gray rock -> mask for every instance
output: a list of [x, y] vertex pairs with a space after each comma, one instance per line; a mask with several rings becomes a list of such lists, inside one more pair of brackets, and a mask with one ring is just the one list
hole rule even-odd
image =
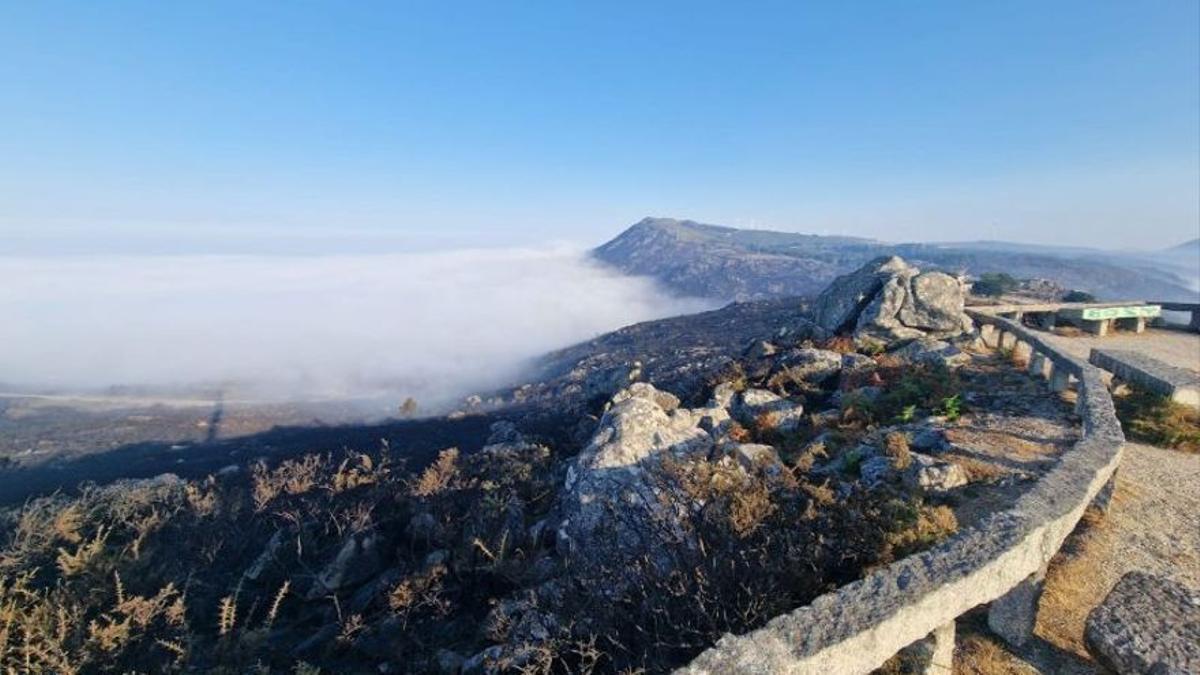
[[746, 357], [753, 359], [760, 359], [772, 356], [777, 352], [775, 345], [769, 342], [760, 340], [753, 343], [746, 351]]
[[1135, 571], [1125, 574], [1101, 604], [1088, 615], [1085, 627], [1085, 642], [1088, 650], [1105, 668], [1123, 675], [1137, 673], [1160, 675], [1200, 673], [1200, 591], [1188, 588], [1165, 577]]
[[475, 675], [485, 673], [499, 672], [500, 668], [500, 661], [504, 653], [503, 647], [498, 645], [487, 648], [467, 659], [462, 663], [461, 672], [464, 675]]
[[680, 458], [704, 457], [713, 446], [713, 438], [697, 424], [707, 415], [678, 407], [678, 399], [645, 383], [638, 383], [615, 395], [591, 440], [567, 471], [561, 503], [563, 519], [558, 529], [557, 548], [565, 559], [584, 565], [619, 562], [659, 544], [655, 539], [660, 529], [649, 524], [672, 521], [672, 509], [687, 509], [684, 499], [659, 499], [660, 488], [651, 471], [668, 454]]
[[511, 421], [501, 420], [492, 424], [489, 429], [490, 434], [484, 445], [513, 444], [520, 444], [525, 442], [525, 438]]
[[817, 325], [824, 329], [835, 333], [853, 326], [862, 310], [872, 301], [888, 279], [896, 273], [912, 269], [901, 258], [893, 256], [874, 259], [856, 271], [838, 277], [818, 296], [813, 307], [814, 320]]
[[801, 404], [790, 401], [764, 389], [747, 389], [740, 394], [734, 407], [734, 416], [744, 424], [755, 424], [762, 416], [768, 416], [774, 428], [784, 432], [795, 430], [804, 423], [804, 410]]
[[857, 342], [864, 343], [916, 338], [928, 334], [939, 337], [953, 336], [971, 330], [972, 323], [963, 311], [965, 292], [963, 285], [958, 279], [942, 272], [921, 272], [898, 258], [877, 258], [856, 271], [838, 278], [816, 299], [813, 310], [817, 325], [831, 331], [844, 331], [853, 329]]
[[930, 427], [922, 427], [910, 434], [909, 446], [912, 450], [929, 453], [929, 452], [936, 453], [942, 452], [948, 448], [949, 444], [943, 430]]
[[956, 278], [942, 272], [931, 271], [918, 274], [911, 278], [909, 290], [898, 316], [901, 323], [913, 328], [950, 334], [961, 332], [963, 328], [963, 309], [965, 298], [965, 291], [962, 283]]
[[912, 341], [891, 353], [913, 363], [921, 363], [929, 365], [938, 365], [950, 368], [956, 367], [970, 362], [972, 357], [945, 341], [924, 337]]
[[382, 553], [383, 541], [381, 536], [373, 531], [353, 533], [345, 542], [335, 557], [317, 577], [317, 583], [309, 594], [336, 591], [356, 585], [375, 575], [382, 567]]
[[862, 483], [868, 487], [874, 487], [892, 478], [895, 474], [889, 458], [879, 455], [874, 455], [861, 462], [859, 469], [859, 473]]
[[715, 407], [728, 408], [732, 406], [736, 393], [733, 383], [725, 382], [714, 387], [709, 407]]
[[749, 471], [757, 465], [768, 465], [779, 464], [780, 460], [775, 448], [769, 445], [759, 444], [741, 443], [733, 446], [732, 453], [742, 467]]
[[271, 564], [275, 561], [283, 546], [285, 534], [285, 530], [277, 530], [268, 541], [263, 550], [244, 574], [246, 579], [252, 581], [257, 581]]
[[802, 348], [791, 352], [781, 361], [792, 375], [807, 382], [818, 384], [822, 383], [839, 374], [843, 366], [843, 355], [833, 351], [811, 348]]
[[461, 670], [466, 659], [461, 655], [454, 651], [443, 649], [439, 649], [435, 654], [435, 660], [437, 664], [439, 672], [445, 675], [455, 675]]
[[920, 453], [911, 453], [912, 462], [904, 474], [904, 482], [911, 487], [916, 487], [929, 492], [944, 492], [968, 484], [966, 472], [959, 465], [939, 460]]

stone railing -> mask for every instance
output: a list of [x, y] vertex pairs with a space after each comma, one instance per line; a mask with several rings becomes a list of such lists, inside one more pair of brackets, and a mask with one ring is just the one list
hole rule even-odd
[[1186, 313], [1190, 313], [1190, 321], [1188, 325], [1189, 329], [1196, 332], [1200, 332], [1200, 303], [1176, 302], [1155, 302], [1154, 304], [1161, 306], [1163, 310]]
[[1050, 378], [1051, 385], [1061, 391], [1076, 383], [1077, 410], [1082, 419], [1082, 437], [1011, 509], [995, 514], [928, 551], [905, 558], [769, 622], [766, 626], [741, 636], [727, 635], [678, 672], [695, 675], [729, 673], [819, 673], [823, 675], [868, 673], [909, 645], [929, 639], [931, 658], [926, 673], [951, 673], [955, 619], [972, 608], [990, 603], [988, 622], [993, 631], [1012, 644], [1021, 645], [1031, 637], [1043, 578], [1049, 563], [1092, 501], [1106, 503], [1125, 440], [1100, 370], [1059, 350], [1019, 324], [979, 309], [968, 309], [989, 346], [1011, 348], [1018, 357], [1028, 357], [1031, 372]]

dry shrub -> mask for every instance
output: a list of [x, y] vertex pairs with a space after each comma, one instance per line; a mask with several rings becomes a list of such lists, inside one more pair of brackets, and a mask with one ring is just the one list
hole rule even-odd
[[335, 494], [363, 486], [379, 484], [388, 474], [389, 468], [385, 457], [378, 461], [365, 453], [353, 453], [342, 461], [332, 477], [331, 488]]
[[752, 435], [750, 431], [743, 426], [736, 422], [732, 422], [727, 435], [733, 442], [742, 443], [750, 442], [752, 439]]
[[1008, 475], [1009, 471], [999, 465], [972, 457], [948, 454], [944, 457], [948, 462], [958, 465], [963, 469], [967, 479], [970, 483], [983, 482], [992, 482]]
[[843, 354], [855, 353], [857, 350], [853, 340], [850, 336], [835, 336], [819, 343], [819, 348]]
[[452, 605], [443, 595], [444, 587], [442, 583], [448, 569], [442, 565], [436, 565], [428, 570], [403, 579], [388, 593], [388, 606], [394, 614], [400, 617], [406, 626], [411, 614], [422, 609], [428, 609], [437, 615], [444, 615], [449, 612]]
[[417, 497], [429, 497], [440, 493], [451, 485], [459, 472], [457, 465], [459, 456], [458, 448], [450, 448], [441, 451], [436, 461], [428, 467], [424, 471], [411, 489], [412, 494]]
[[253, 498], [256, 510], [261, 511], [280, 495], [300, 495], [308, 492], [319, 485], [319, 475], [324, 463], [321, 457], [314, 455], [307, 455], [298, 460], [286, 460], [273, 470], [269, 470], [265, 463], [261, 461], [255, 464], [253, 471]]
[[921, 505], [914, 502], [894, 504], [892, 511], [896, 517], [895, 523], [900, 526], [890, 532], [887, 538], [888, 544], [892, 547], [894, 557], [899, 558], [930, 547], [954, 534], [958, 529], [958, 523], [953, 510], [944, 505], [932, 506]]
[[884, 454], [888, 457], [893, 467], [898, 470], [902, 470], [908, 467], [912, 462], [908, 436], [904, 433], [892, 431], [886, 434], [884, 439], [883, 450]]

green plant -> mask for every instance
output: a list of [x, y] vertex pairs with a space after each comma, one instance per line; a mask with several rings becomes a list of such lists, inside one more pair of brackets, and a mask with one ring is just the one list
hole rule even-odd
[[940, 405], [940, 410], [947, 420], [951, 422], [957, 421], [960, 417], [962, 412], [962, 402], [960, 394], [956, 393], [953, 395], [943, 398]]
[[903, 407], [897, 417], [897, 421], [901, 423], [910, 423], [915, 417], [917, 406], [914, 404], [908, 404]]

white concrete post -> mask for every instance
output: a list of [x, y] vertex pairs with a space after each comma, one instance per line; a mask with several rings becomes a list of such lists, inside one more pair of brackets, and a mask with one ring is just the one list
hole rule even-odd
[[998, 343], [995, 326], [988, 324], [984, 324], [980, 326], [980, 336], [986, 346], [993, 349], [997, 347]]
[[1059, 393], [1066, 391], [1069, 387], [1070, 379], [1069, 373], [1064, 369], [1052, 362], [1051, 364], [1050, 387], [1051, 391]]
[[951, 621], [935, 630], [931, 635], [933, 642], [933, 652], [929, 662], [924, 671], [924, 675], [953, 675], [953, 662], [955, 646], [955, 622]]
[[1043, 354], [1035, 352], [1029, 357], [1028, 369], [1028, 373], [1032, 376], [1044, 379], [1047, 374], [1046, 372], [1047, 360]]
[[1028, 343], [1018, 339], [1013, 347], [1013, 352], [1012, 356], [1014, 361], [1026, 361], [1030, 356], [1032, 352], [1032, 346]]
[[1011, 645], [1021, 647], [1032, 637], [1037, 615], [1038, 604], [1043, 587], [1046, 567], [1043, 568], [1015, 587], [1005, 595], [991, 603], [988, 613], [988, 625], [991, 630]]

